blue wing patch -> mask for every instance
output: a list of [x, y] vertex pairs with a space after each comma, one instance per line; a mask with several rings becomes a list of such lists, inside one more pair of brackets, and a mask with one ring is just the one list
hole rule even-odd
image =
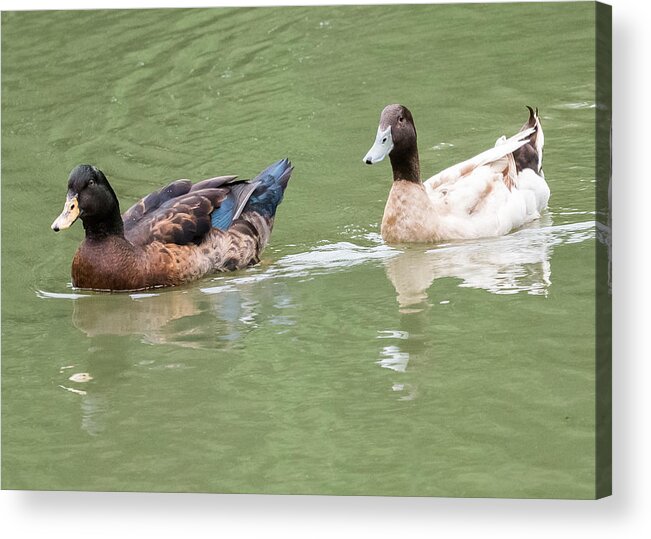
[[291, 164], [286, 158], [271, 165], [249, 182], [243, 182], [231, 185], [231, 192], [211, 214], [211, 227], [226, 231], [231, 226], [239, 207], [238, 217], [242, 210], [255, 211], [264, 216], [270, 217], [275, 214], [276, 208], [283, 198], [283, 194], [292, 172], [293, 168]]
[[211, 215], [211, 221], [212, 227], [222, 230], [227, 230], [231, 225], [236, 207], [236, 197], [230, 195], [224, 199], [219, 208], [214, 210]]

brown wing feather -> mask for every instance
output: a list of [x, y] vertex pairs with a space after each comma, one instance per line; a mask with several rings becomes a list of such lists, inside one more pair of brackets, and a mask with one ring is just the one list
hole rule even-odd
[[228, 184], [233, 183], [237, 179], [237, 175], [229, 175], [225, 176], [222, 176], [211, 178], [198, 182], [191, 187], [190, 191], [196, 191], [207, 188], [214, 188], [221, 187]]
[[139, 200], [122, 215], [124, 224], [125, 236], [132, 244], [144, 245], [157, 241], [182, 245], [199, 242], [211, 228], [210, 213], [219, 206], [231, 190], [235, 188], [237, 176], [230, 175], [210, 178], [194, 184], [188, 179], [177, 180]]
[[157, 210], [164, 202], [188, 193], [192, 187], [191, 180], [177, 180], [162, 188], [147, 195], [130, 207], [122, 216], [126, 229], [130, 228], [134, 224], [147, 214]]
[[125, 238], [135, 245], [145, 245], [156, 241], [181, 245], [186, 245], [191, 243], [198, 244], [211, 229], [211, 214], [229, 194], [230, 188], [209, 188], [183, 195], [167, 201], [154, 210], [150, 210], [137, 221], [132, 222], [128, 228], [125, 221]]
[[177, 180], [162, 188], [149, 194], [137, 202], [126, 211], [124, 212], [122, 216], [126, 229], [132, 227], [141, 219], [159, 208], [168, 201], [186, 194], [190, 192], [194, 192], [208, 188], [219, 188], [236, 180], [237, 176], [231, 175], [211, 178], [192, 184], [190, 180], [185, 179]]

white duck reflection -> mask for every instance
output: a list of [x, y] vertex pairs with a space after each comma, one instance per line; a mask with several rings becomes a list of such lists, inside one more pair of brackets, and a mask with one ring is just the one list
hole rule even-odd
[[565, 243], [575, 243], [594, 237], [594, 223], [590, 222], [550, 227], [550, 219], [548, 215], [546, 220], [542, 220], [535, 225], [503, 237], [467, 242], [452, 243], [434, 248], [410, 248], [385, 261], [385, 270], [397, 293], [397, 300], [401, 309], [407, 312], [416, 306], [427, 303], [429, 289], [436, 279], [455, 278], [460, 280], [459, 286], [482, 289], [495, 294], [515, 294], [521, 292], [536, 295], [546, 295], [552, 282], [552, 276], [550, 260], [554, 246]]
[[[595, 222], [587, 222], [556, 226], [551, 226], [551, 218], [547, 215], [544, 219], [527, 228], [503, 237], [467, 242], [452, 243], [433, 248], [411, 247], [384, 261], [386, 275], [394, 286], [401, 316], [399, 327], [395, 329], [385, 329], [378, 332], [378, 337], [382, 342], [378, 364], [399, 373], [407, 373], [409, 361], [428, 351], [427, 333], [421, 328], [428, 323], [424, 311], [431, 306], [430, 294], [436, 280], [444, 278], [454, 278], [460, 281], [458, 286], [481, 289], [494, 294], [518, 294], [547, 295], [552, 282], [551, 256], [556, 245], [577, 243], [595, 238]], [[416, 387], [407, 383], [393, 383], [392, 389], [401, 393], [400, 400], [412, 400], [416, 394]], [[437, 303], [448, 303], [444, 300]]]

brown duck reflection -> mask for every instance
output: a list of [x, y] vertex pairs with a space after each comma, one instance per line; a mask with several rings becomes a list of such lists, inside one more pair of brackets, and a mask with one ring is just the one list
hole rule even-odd
[[258, 295], [253, 300], [246, 288], [224, 287], [205, 292], [197, 288], [127, 295], [107, 294], [82, 295], [73, 301], [72, 324], [89, 337], [96, 338], [103, 335], [122, 336], [140, 336], [144, 342], [151, 344], [170, 344], [190, 348], [202, 348], [214, 346], [215, 340], [235, 342], [244, 333], [256, 326]]
[[[77, 356], [59, 370], [56, 380], [60, 389], [80, 395], [80, 428], [91, 436], [101, 435], [108, 427], [106, 419], [113, 406], [117, 388], [124, 384], [125, 377], [141, 369], [183, 369], [192, 367], [192, 354], [171, 354], [172, 361], [144, 358], [136, 352], [131, 337], [136, 337], [149, 344], [178, 346], [186, 348], [220, 351], [235, 351], [243, 345], [245, 335], [267, 321], [280, 327], [292, 323], [287, 306], [293, 304], [284, 283], [268, 283], [261, 287], [253, 283], [236, 285], [221, 285], [200, 289], [196, 287], [154, 293], [126, 294], [61, 294], [41, 292], [42, 297], [72, 300], [72, 324], [87, 336], [88, 353]], [[220, 358], [223, 354], [211, 353], [205, 357]], [[87, 375], [86, 379], [80, 379], [79, 375]]]
[[130, 296], [106, 295], [86, 296], [74, 301], [72, 320], [74, 326], [90, 337], [96, 337], [102, 335], [122, 335], [141, 334], [148, 342], [159, 343], [167, 341], [166, 328], [172, 322], [182, 318], [199, 314], [201, 311], [195, 298], [185, 292], [174, 291], [169, 293], [134, 295]]

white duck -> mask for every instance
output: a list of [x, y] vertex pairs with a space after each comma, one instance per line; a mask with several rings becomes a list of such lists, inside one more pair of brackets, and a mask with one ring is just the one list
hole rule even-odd
[[375, 142], [363, 160], [367, 164], [377, 163], [389, 155], [392, 164], [394, 181], [386, 204], [380, 233], [387, 243], [432, 243], [448, 240], [499, 236], [540, 217], [540, 213], [547, 205], [550, 194], [542, 169], [544, 137], [538, 113], [528, 106], [531, 115], [518, 134], [508, 139], [500, 137], [494, 147], [470, 159], [446, 169], [421, 183], [416, 131], [411, 112], [401, 104], [386, 106], [382, 112]]

